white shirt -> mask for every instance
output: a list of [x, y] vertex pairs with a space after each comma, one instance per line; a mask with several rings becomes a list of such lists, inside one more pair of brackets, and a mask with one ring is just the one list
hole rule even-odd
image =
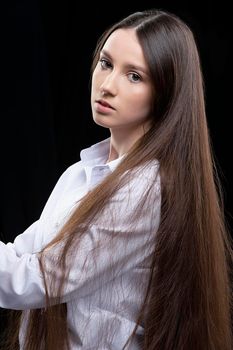
[[[151, 203], [142, 208], [143, 220], [138, 220], [133, 215], [137, 206], [158, 170], [158, 162], [155, 161], [130, 179], [128, 183], [115, 193], [109, 204], [99, 218], [93, 223], [84, 236], [77, 254], [72, 257], [72, 268], [63, 294], [62, 301], [67, 303], [67, 311], [68, 327], [72, 350], [81, 349], [110, 349], [121, 350], [134, 329], [136, 319], [145, 292], [144, 288], [148, 280], [150, 259], [154, 246], [154, 236], [151, 231], [156, 232], [159, 224], [161, 199], [160, 194], [160, 181], [158, 176], [154, 188], [156, 193]], [[38, 221], [34, 222], [26, 231], [16, 237], [14, 243], [5, 244], [0, 241], [0, 307], [4, 308], [22, 310], [45, 307], [45, 294], [43, 281], [39, 266], [37, 254], [57, 233], [74, 209], [77, 202], [92, 188], [117, 167], [124, 156], [110, 162], [106, 163], [109, 152], [110, 142], [109, 138], [81, 151], [80, 156], [80, 161], [70, 166], [60, 177], [46, 204]], [[54, 266], [54, 250], [47, 258], [46, 266], [49, 272], [59, 276], [59, 272]], [[135, 339], [130, 348], [135, 350], [140, 348], [136, 341], [143, 335], [143, 324], [138, 327]], [[96, 247], [99, 242], [104, 245], [99, 250], [100, 254], [90, 255], [92, 249]], [[23, 350], [23, 331], [21, 326], [20, 341]], [[106, 340], [105, 333], [110, 330], [111, 339]], [[112, 225], [114, 221], [114, 230]]]

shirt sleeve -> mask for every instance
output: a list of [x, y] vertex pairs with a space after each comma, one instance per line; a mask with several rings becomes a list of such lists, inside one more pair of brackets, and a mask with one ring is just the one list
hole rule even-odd
[[[51, 214], [54, 210], [62, 194], [66, 189], [66, 185], [69, 179], [69, 177], [72, 172], [73, 166], [70, 166], [60, 177], [56, 184], [47, 201], [44, 207], [40, 218], [30, 225], [24, 232], [20, 234], [15, 238], [13, 244], [12, 242], [6, 243], [7, 250], [18, 257], [20, 257], [24, 254], [29, 253], [36, 253], [42, 249], [42, 245], [44, 241], [43, 236], [42, 238], [43, 233], [41, 229], [41, 223], [45, 221], [49, 221], [51, 218]], [[48, 236], [48, 240], [50, 239]]]
[[39, 224], [39, 220], [37, 220], [26, 229], [23, 233], [18, 235], [15, 239], [13, 243], [10, 242], [6, 244], [7, 248], [11, 251], [13, 252], [14, 251], [17, 257], [19, 257], [24, 254], [29, 252], [32, 253], [34, 249], [35, 244], [35, 237], [37, 233], [37, 229]]
[[[160, 184], [158, 175], [157, 181], [153, 186], [153, 196], [148, 196], [142, 205], [143, 196], [151, 184], [150, 175], [141, 174], [115, 193], [109, 204], [95, 221], [87, 230], [79, 243], [78, 249], [67, 255], [67, 262], [70, 272], [66, 279], [61, 302], [67, 302], [75, 298], [81, 298], [102, 287], [113, 279], [122, 275], [134, 267], [143, 265], [152, 252], [155, 235], [160, 219]], [[23, 310], [37, 308], [45, 306], [45, 297], [44, 284], [39, 265], [38, 254], [25, 253], [20, 256], [10, 247], [0, 242], [0, 307]], [[44, 263], [46, 276], [55, 280], [55, 284], [59, 281], [62, 275], [58, 262], [59, 254], [62, 244], [57, 245], [44, 252]], [[135, 214], [140, 202], [141, 208], [140, 218]], [[50, 294], [52, 304], [54, 295]], [[153, 169], [153, 180], [155, 175]]]

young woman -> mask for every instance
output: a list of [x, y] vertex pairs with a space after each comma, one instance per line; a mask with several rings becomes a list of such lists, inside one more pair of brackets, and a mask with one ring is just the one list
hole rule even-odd
[[20, 349], [27, 350], [99, 349], [194, 350], [232, 350], [230, 269], [232, 260], [232, 250], [230, 237], [225, 228], [220, 188], [211, 152], [204, 104], [203, 85], [198, 52], [192, 32], [183, 21], [172, 14], [160, 11], [151, 10], [132, 14], [107, 30], [98, 42], [93, 61], [91, 101], [94, 122], [110, 130], [110, 138], [81, 151], [80, 161], [68, 168], [58, 181], [38, 221], [17, 237], [14, 243], [0, 244], [0, 306], [8, 309], [23, 310], [16, 322], [18, 327], [11, 325], [8, 348], [13, 349], [19, 334]]

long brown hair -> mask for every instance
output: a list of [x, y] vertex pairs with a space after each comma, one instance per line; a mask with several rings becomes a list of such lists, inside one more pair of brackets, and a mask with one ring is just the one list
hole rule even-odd
[[[64, 350], [69, 348], [69, 339], [66, 316], [66, 304], [59, 304], [68, 274], [67, 257], [72, 251], [78, 252], [78, 246], [87, 228], [109, 203], [110, 198], [127, 182], [132, 171], [150, 161], [159, 160], [161, 184], [161, 218], [154, 242], [150, 276], [141, 309], [138, 315], [137, 326], [143, 323], [144, 333], [142, 348], [148, 350], [232, 350], [231, 308], [231, 276], [232, 250], [231, 239], [225, 224], [221, 188], [212, 152], [205, 112], [204, 90], [198, 50], [192, 32], [185, 23], [174, 15], [163, 11], [150, 10], [133, 14], [113, 26], [105, 32], [98, 42], [93, 61], [94, 69], [99, 59], [100, 51], [110, 34], [118, 28], [134, 28], [144, 53], [149, 69], [154, 88], [154, 97], [152, 107], [152, 127], [134, 146], [116, 169], [84, 197], [55, 239], [43, 249], [40, 255], [40, 265], [46, 288], [46, 308], [37, 310], [31, 310], [28, 316], [25, 350], [36, 350], [40, 349], [53, 350], [57, 349]], [[47, 274], [44, 258], [49, 251], [62, 244], [58, 258], [58, 268], [64, 272], [59, 281]], [[57, 305], [50, 305], [51, 296], [56, 297]], [[134, 332], [124, 348], [129, 344], [136, 331], [137, 325]], [[137, 216], [142, 215], [139, 202]], [[155, 190], [152, 184], [150, 191]]]

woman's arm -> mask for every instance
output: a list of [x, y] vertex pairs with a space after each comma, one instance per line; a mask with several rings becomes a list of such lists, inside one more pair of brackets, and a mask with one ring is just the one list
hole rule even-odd
[[[68, 168], [60, 177], [56, 184], [47, 201], [44, 207], [41, 215], [39, 219], [30, 225], [24, 232], [20, 234], [15, 238], [14, 242], [7, 243], [8, 250], [12, 252], [13, 255], [15, 251], [16, 256], [19, 257], [26, 253], [33, 253], [38, 252], [42, 249], [42, 245], [45, 239], [43, 231], [44, 223], [52, 221], [53, 213], [54, 213], [62, 195], [64, 191], [68, 193], [70, 184], [72, 177], [74, 173], [74, 168], [77, 168], [76, 176], [78, 176], [79, 164], [77, 163]], [[51, 239], [50, 235], [48, 235], [46, 240], [50, 241]]]
[[[154, 187], [155, 194], [144, 204], [139, 220], [134, 214], [137, 207], [148, 185], [148, 179], [144, 175], [135, 179], [128, 185], [116, 193], [111, 202], [94, 224], [89, 228], [80, 242], [79, 248], [67, 256], [67, 263], [70, 268], [70, 274], [67, 278], [62, 301], [66, 302], [77, 297], [82, 297], [102, 287], [113, 279], [122, 275], [131, 269], [144, 263], [146, 259], [152, 252], [154, 241], [154, 234], [158, 228], [160, 217], [160, 193], [159, 178]], [[44, 284], [39, 265], [38, 254], [25, 253], [19, 257], [9, 246], [0, 243], [0, 306], [5, 308], [20, 309], [38, 308], [45, 306], [45, 299]], [[55, 281], [59, 281], [62, 273], [59, 267], [58, 258], [62, 244], [47, 250], [44, 254], [45, 272], [47, 277], [55, 276]]]

